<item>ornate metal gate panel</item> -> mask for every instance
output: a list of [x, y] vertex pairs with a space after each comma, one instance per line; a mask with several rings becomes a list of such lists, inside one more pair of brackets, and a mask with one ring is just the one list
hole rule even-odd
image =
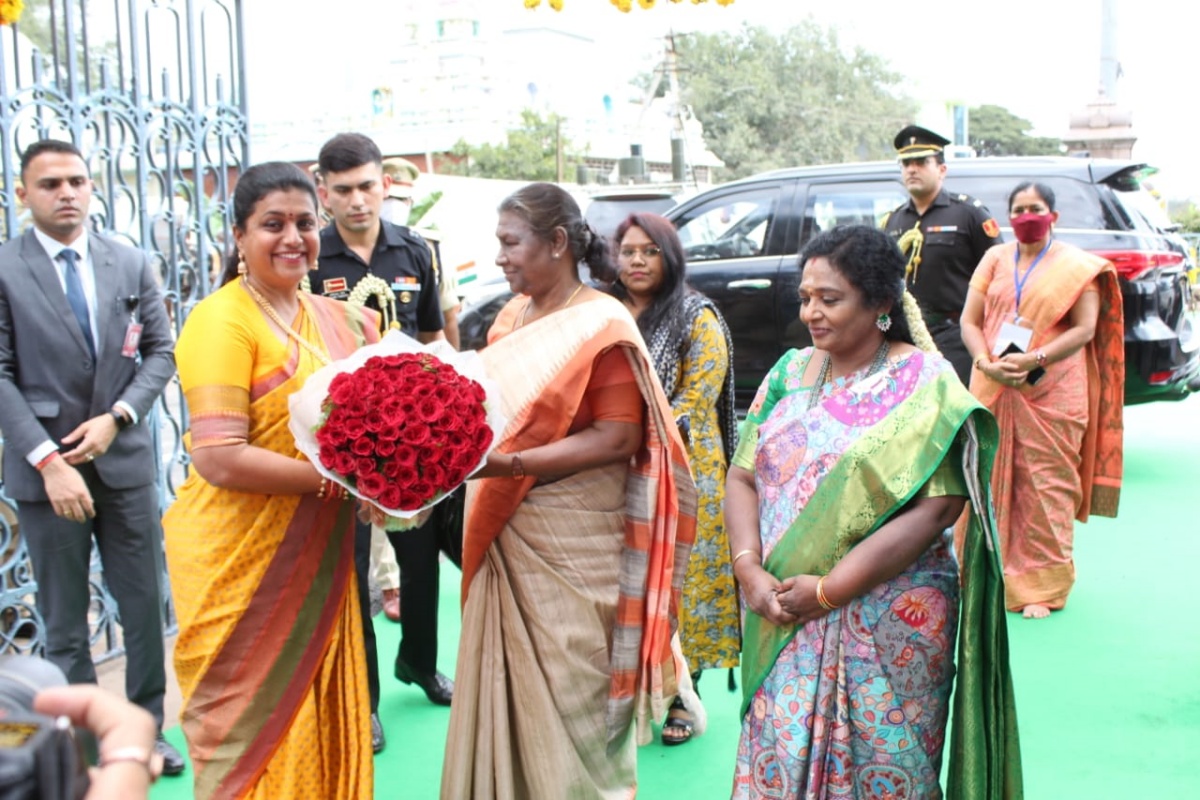
[[[0, 30], [0, 235], [6, 240], [21, 233], [29, 224], [12, 190], [19, 181], [19, 153], [32, 142], [47, 137], [73, 141], [86, 156], [96, 185], [89, 218], [93, 227], [143, 250], [157, 269], [177, 334], [189, 310], [207, 294], [233, 241], [227, 200], [231, 182], [250, 158], [244, 86], [242, 0], [51, 0], [28, 3], [20, 23]], [[41, 652], [45, 632], [35, 604], [36, 587], [16, 523], [15, 504], [4, 495], [0, 480], [0, 651]], [[168, 506], [188, 465], [181, 438], [186, 426], [186, 410], [177, 380], [169, 386], [151, 418], [160, 456], [160, 508]], [[115, 635], [116, 608], [94, 557], [91, 618], [94, 649], [102, 660], [122, 652]], [[175, 626], [165, 565], [163, 571], [166, 618], [171, 629]]]

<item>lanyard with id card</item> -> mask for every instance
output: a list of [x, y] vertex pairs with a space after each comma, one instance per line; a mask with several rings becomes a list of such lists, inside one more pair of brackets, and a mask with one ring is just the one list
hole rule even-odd
[[1028, 280], [1052, 244], [1051, 239], [1034, 259], [1023, 275], [1019, 275], [1018, 268], [1020, 253], [1018, 247], [1014, 252], [1014, 262], [1013, 271], [1015, 291], [1015, 308], [1013, 321], [1002, 323], [993, 350], [993, 355], [1002, 356], [1014, 349], [1023, 352], [1028, 352], [1031, 343], [1033, 330], [1021, 324], [1020, 308], [1023, 291]]
[[137, 321], [137, 309], [140, 299], [136, 294], [119, 298], [118, 301], [123, 303], [129, 314], [129, 322], [124, 337], [121, 354], [124, 358], [135, 358], [138, 354], [138, 348], [143, 328], [142, 324]]

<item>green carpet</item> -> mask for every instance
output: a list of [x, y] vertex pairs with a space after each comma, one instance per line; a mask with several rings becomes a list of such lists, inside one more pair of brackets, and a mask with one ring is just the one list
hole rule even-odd
[[[1027, 800], [1182, 798], [1200, 795], [1200, 596], [1193, 588], [1200, 549], [1200, 397], [1180, 403], [1159, 403], [1126, 410], [1126, 477], [1118, 520], [1096, 519], [1076, 530], [1078, 582], [1066, 609], [1040, 622], [1009, 616]], [[725, 691], [726, 673], [707, 674], [700, 686], [710, 715], [709, 732], [684, 746], [668, 748], [656, 742], [640, 751], [640, 797], [656, 800], [672, 798], [728, 798], [738, 734], [737, 695]], [[380, 712], [389, 738], [388, 748], [376, 758], [376, 798], [436, 799], [449, 710], [432, 706], [417, 689], [396, 683], [386, 672]], [[458, 572], [444, 568], [441, 610], [442, 669], [452, 675], [457, 631]], [[153, 789], [154, 800], [191, 798], [190, 772], [179, 778], [165, 778]], [[396, 649], [399, 627], [380, 617], [375, 621], [385, 664]], [[176, 727], [167, 736], [182, 748], [182, 736]]]

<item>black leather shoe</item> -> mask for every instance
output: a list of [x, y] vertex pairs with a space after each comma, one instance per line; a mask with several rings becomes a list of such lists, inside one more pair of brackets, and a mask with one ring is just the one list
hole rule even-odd
[[371, 713], [370, 718], [371, 736], [373, 753], [378, 754], [386, 747], [386, 738], [379, 718], [376, 713]]
[[176, 748], [172, 745], [159, 733], [155, 742], [155, 752], [162, 757], [162, 774], [169, 776], [181, 774], [185, 768], [185, 760]]
[[394, 673], [396, 678], [406, 684], [415, 684], [423, 690], [430, 701], [437, 705], [450, 706], [452, 698], [454, 685], [452, 680], [436, 670], [431, 673], [419, 673], [408, 665], [399, 655], [396, 660]]

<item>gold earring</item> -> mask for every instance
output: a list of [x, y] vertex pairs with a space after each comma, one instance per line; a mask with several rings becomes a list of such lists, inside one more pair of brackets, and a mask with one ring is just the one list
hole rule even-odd
[[237, 270], [238, 274], [243, 276], [248, 273], [248, 269], [244, 258], [244, 254], [239, 251], [239, 259], [237, 265]]
[[309, 271], [317, 271], [319, 268], [319, 259], [315, 259], [309, 269]]

